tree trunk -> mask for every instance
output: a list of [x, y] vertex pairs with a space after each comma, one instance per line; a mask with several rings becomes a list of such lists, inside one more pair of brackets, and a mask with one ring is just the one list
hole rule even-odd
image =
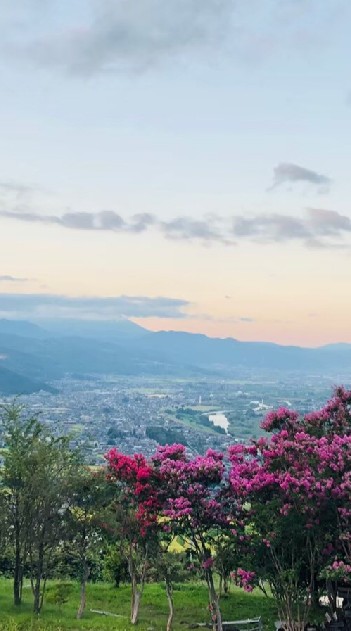
[[224, 594], [227, 595], [229, 594], [229, 577], [226, 575], [225, 575], [223, 580]]
[[167, 622], [166, 631], [172, 631], [173, 622], [174, 614], [173, 591], [171, 583], [166, 579], [165, 581], [166, 587], [167, 600], [168, 600], [169, 613]]
[[17, 606], [21, 605], [21, 569], [20, 556], [16, 547], [15, 557], [14, 578], [13, 590], [14, 600], [14, 605]]
[[146, 564], [147, 556], [146, 552], [144, 560], [144, 565], [138, 585], [138, 574], [135, 568], [134, 560], [131, 555], [128, 561], [129, 570], [131, 581], [132, 594], [131, 597], [131, 615], [130, 620], [133, 625], [137, 624], [138, 620], [140, 604], [143, 592], [145, 581]]
[[20, 530], [20, 524], [18, 514], [18, 501], [16, 498], [16, 503], [15, 534], [15, 555], [14, 578], [13, 590], [14, 600], [14, 605], [18, 607], [21, 603], [21, 553]]
[[79, 607], [77, 613], [77, 619], [81, 619], [82, 616], [84, 612], [86, 604], [86, 582], [85, 577], [84, 577], [81, 583], [81, 594]]
[[41, 582], [40, 577], [37, 576], [35, 583], [34, 590], [34, 595], [33, 612], [38, 615], [39, 615], [40, 611], [40, 586]]
[[133, 595], [132, 603], [131, 620], [131, 624], [136, 625], [138, 621], [140, 602], [142, 593], [137, 588]]
[[206, 581], [208, 586], [209, 598], [209, 604], [213, 631], [222, 631], [222, 623], [221, 614], [219, 606], [218, 599], [214, 585], [213, 579], [213, 575], [211, 569], [207, 569], [206, 572]]
[[85, 609], [86, 603], [86, 585], [89, 573], [89, 571], [87, 567], [86, 568], [86, 563], [84, 560], [83, 575], [82, 573], [81, 588], [81, 594], [79, 607], [78, 609], [76, 618], [79, 619], [82, 617]]
[[35, 580], [34, 589], [34, 600], [33, 609], [34, 613], [38, 615], [40, 613], [42, 605], [41, 592], [41, 582], [43, 573], [44, 561], [44, 545], [41, 541], [39, 545], [38, 558], [38, 562]]

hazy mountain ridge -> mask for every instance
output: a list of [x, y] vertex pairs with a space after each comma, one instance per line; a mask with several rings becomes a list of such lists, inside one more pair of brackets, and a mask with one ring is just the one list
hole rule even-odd
[[42, 382], [31, 379], [28, 377], [10, 370], [1, 366], [0, 367], [0, 394], [5, 395], [13, 395], [28, 394], [42, 390], [46, 390], [50, 392], [55, 392], [55, 389]]
[[[29, 388], [31, 380], [34, 390], [38, 389], [38, 381], [43, 388], [46, 381], [61, 378], [65, 373], [140, 375], [166, 375], [190, 377], [195, 375], [230, 376], [235, 371], [246, 370], [267, 371], [324, 371], [351, 370], [351, 344], [331, 344], [315, 349], [261, 342], [242, 342], [233, 338], [211, 338], [204, 335], [171, 331], [151, 332], [125, 320], [114, 322], [47, 321], [46, 327], [24, 321], [0, 320], [0, 366], [4, 371], [0, 376], [0, 393], [8, 391], [9, 379], [16, 392], [24, 387]], [[14, 384], [18, 375], [18, 390]], [[24, 377], [30, 381], [25, 385], [23, 381]], [[11, 377], [5, 371], [11, 372]]]

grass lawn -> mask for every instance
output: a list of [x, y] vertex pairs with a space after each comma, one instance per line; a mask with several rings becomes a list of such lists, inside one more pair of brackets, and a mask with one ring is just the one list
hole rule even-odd
[[[48, 583], [47, 598], [39, 620], [32, 617], [32, 597], [30, 588], [26, 582], [23, 591], [23, 604], [18, 609], [12, 605], [12, 581], [0, 578], [0, 631], [59, 631], [63, 630], [76, 631], [84, 630], [97, 631], [119, 631], [135, 629], [129, 622], [130, 587], [126, 586], [116, 589], [106, 583], [90, 584], [87, 590], [87, 605], [84, 617], [78, 621], [75, 617], [79, 599], [79, 586], [73, 582], [69, 584], [69, 594], [67, 602], [60, 606], [51, 602], [57, 582]], [[272, 629], [277, 616], [274, 601], [265, 597], [258, 591], [248, 594], [237, 588], [232, 587], [231, 594], [220, 601], [224, 620], [231, 620], [262, 616], [265, 629]], [[200, 583], [187, 583], [174, 591], [175, 609], [174, 631], [186, 630], [191, 623], [208, 622], [207, 593], [205, 586]], [[137, 627], [140, 631], [165, 630], [167, 615], [167, 602], [163, 586], [156, 584], [146, 585], [141, 605], [139, 623]], [[118, 614], [118, 618], [104, 616], [90, 612], [91, 608]]]

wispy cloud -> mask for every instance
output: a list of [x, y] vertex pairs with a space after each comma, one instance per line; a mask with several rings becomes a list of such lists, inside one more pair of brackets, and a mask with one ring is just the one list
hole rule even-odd
[[285, 185], [290, 185], [300, 183], [308, 184], [317, 187], [320, 192], [327, 192], [332, 182], [332, 180], [327, 176], [316, 171], [291, 163], [285, 163], [285, 162], [277, 165], [274, 169], [273, 183], [270, 190]]
[[181, 240], [196, 240], [208, 244], [217, 242], [225, 244], [233, 244], [233, 240], [223, 231], [223, 221], [219, 217], [217, 221], [205, 218], [200, 220], [182, 216], [166, 221], [154, 215], [146, 213], [140, 213], [132, 216], [128, 219], [113, 211], [101, 211], [96, 213], [80, 212], [73, 212], [65, 213], [61, 216], [55, 215], [41, 214], [28, 210], [24, 212], [16, 210], [0, 210], [0, 217], [27, 223], [55, 225], [68, 229], [88, 231], [109, 231], [119, 233], [140, 234], [152, 228], [158, 229], [166, 238]]
[[309, 227], [303, 219], [298, 219], [294, 217], [281, 214], [264, 214], [251, 217], [236, 217], [233, 221], [233, 231], [236, 237], [249, 238], [257, 238], [280, 242], [281, 241], [310, 238], [311, 234]]
[[[331, 210], [308, 208], [304, 216], [299, 218], [281, 214], [265, 214], [248, 217], [236, 217], [233, 221], [233, 232], [236, 237], [248, 238], [263, 242], [282, 242], [299, 240], [309, 247], [351, 248], [350, 244], [345, 243], [343, 239], [351, 233], [351, 218]], [[325, 237], [331, 237], [340, 241], [326, 241]]]
[[0, 219], [16, 221], [31, 224], [56, 226], [67, 230], [105, 232], [135, 236], [152, 231], [157, 232], [167, 239], [199, 243], [207, 246], [216, 244], [230, 246], [238, 245], [245, 241], [253, 241], [257, 243], [276, 243], [299, 242], [310, 248], [350, 249], [351, 225], [351, 218], [334, 210], [317, 208], [306, 208], [303, 214], [263, 213], [255, 215], [239, 214], [230, 216], [206, 215], [202, 217], [178, 216], [165, 220], [163, 217], [148, 213], [138, 213], [127, 217], [113, 210], [107, 210], [95, 212], [83, 212], [71, 211], [61, 214], [50, 214], [33, 210], [34, 206], [32, 200], [20, 204], [2, 199], [0, 194]]
[[112, 319], [118, 317], [133, 317], [144, 318], [153, 317], [182, 319], [187, 317], [186, 310], [190, 305], [189, 301], [181, 299], [166, 297], [129, 296], [103, 297], [75, 297], [51, 294], [18, 294], [0, 293], [0, 314], [7, 314], [13, 316], [38, 317], [67, 317]]
[[[331, 3], [315, 0], [305, 3], [294, 0], [244, 0], [124, 0], [89, 0], [75, 4], [74, 10], [70, 10], [70, 3], [59, 0], [13, 0], [2, 7], [2, 49], [10, 58], [31, 63], [43, 68], [56, 69], [75, 77], [87, 77], [123, 71], [141, 72], [160, 65], [166, 60], [177, 58], [182, 61], [199, 55], [211, 62], [223, 48], [232, 59], [260, 61], [268, 56], [277, 55], [280, 50], [293, 49], [298, 55], [315, 48], [324, 48], [335, 38], [334, 23], [349, 18], [349, 6], [341, 0]], [[336, 9], [338, 4], [340, 17], [335, 17]]]
[[121, 0], [91, 0], [85, 7], [85, 11], [80, 14], [73, 12], [73, 19], [66, 19], [58, 26], [52, 18], [49, 33], [40, 30], [25, 43], [17, 41], [12, 42], [12, 54], [31, 60], [41, 67], [55, 67], [72, 75], [85, 77], [108, 72], [113, 72], [127, 69], [141, 71], [157, 64], [163, 59], [193, 51], [210, 49], [220, 46], [222, 38], [227, 31], [238, 0], [207, 0], [203, 2], [196, 0], [135, 0], [128, 2]]
[[5, 193], [14, 194], [18, 197], [24, 196], [33, 192], [38, 189], [34, 187], [21, 183], [9, 181], [0, 181], [0, 190], [2, 194]]
[[167, 238], [183, 240], [191, 240], [196, 239], [207, 243], [212, 242], [219, 242], [228, 245], [233, 245], [233, 241], [226, 235], [223, 229], [223, 221], [219, 217], [215, 218], [194, 219], [187, 217], [178, 217], [166, 222], [159, 220], [157, 223], [161, 231]]
[[20, 283], [25, 283], [29, 281], [30, 280], [29, 278], [13, 276], [11, 275], [0, 275], [0, 282]]

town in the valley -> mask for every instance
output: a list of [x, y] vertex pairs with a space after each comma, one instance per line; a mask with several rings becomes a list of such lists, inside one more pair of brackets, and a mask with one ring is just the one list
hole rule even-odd
[[[111, 446], [116, 446], [125, 453], [141, 452], [147, 456], [152, 454], [158, 444], [183, 443], [192, 454], [204, 453], [209, 447], [223, 450], [233, 442], [246, 442], [261, 435], [261, 421], [269, 410], [284, 406], [304, 413], [321, 406], [330, 395], [335, 383], [346, 383], [347, 376], [329, 376], [311, 375], [303, 378], [299, 375], [273, 375], [263, 378], [256, 375], [246, 375], [243, 380], [190, 380], [132, 377], [123, 377], [112, 375], [79, 378], [68, 375], [61, 380], [52, 382], [53, 393], [42, 391], [17, 398], [31, 414], [36, 415], [58, 435], [65, 434], [71, 436], [71, 446], [81, 448], [88, 464], [97, 465], [104, 462], [104, 455]], [[3, 403], [11, 402], [13, 398], [2, 398]]]

